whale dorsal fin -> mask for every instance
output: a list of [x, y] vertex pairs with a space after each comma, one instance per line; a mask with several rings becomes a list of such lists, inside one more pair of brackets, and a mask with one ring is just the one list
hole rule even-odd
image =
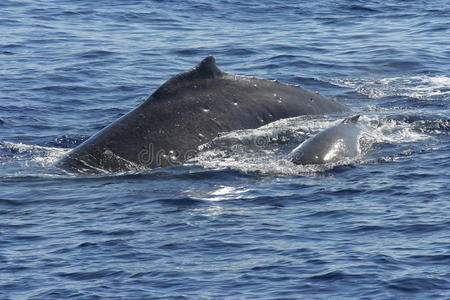
[[210, 78], [214, 78], [222, 75], [224, 73], [217, 67], [215, 58], [212, 56], [208, 56], [202, 60], [191, 72], [193, 72], [198, 73], [199, 77]]
[[353, 124], [357, 123], [357, 122], [360, 117], [360, 115], [354, 115], [356, 116], [349, 117], [343, 120], [342, 123], [345, 124]]
[[167, 81], [156, 90], [153, 94], [153, 98], [163, 98], [168, 96], [172, 94], [176, 94], [180, 87], [184, 85], [189, 85], [198, 80], [207, 79], [212, 79], [220, 77], [226, 73], [223, 72], [217, 67], [215, 59], [213, 56], [207, 56], [195, 67], [190, 70], [184, 72], [177, 75], [173, 77]]

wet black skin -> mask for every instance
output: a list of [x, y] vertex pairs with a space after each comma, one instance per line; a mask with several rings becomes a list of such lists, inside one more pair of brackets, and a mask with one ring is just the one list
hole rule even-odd
[[149, 169], [180, 164], [197, 154], [199, 146], [211, 141], [220, 133], [234, 130], [256, 128], [280, 119], [304, 115], [311, 115], [343, 112], [349, 109], [343, 105], [303, 88], [274, 81], [240, 76], [224, 73], [216, 65], [214, 57], [208, 56], [191, 70], [179, 74], [170, 79], [160, 87], [142, 104], [103, 129], [67, 154], [56, 164], [62, 168], [71, 172], [92, 173]]

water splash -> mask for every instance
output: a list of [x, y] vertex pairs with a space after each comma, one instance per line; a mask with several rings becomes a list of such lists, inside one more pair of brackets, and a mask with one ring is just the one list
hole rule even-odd
[[[336, 162], [318, 165], [295, 165], [288, 158], [288, 153], [307, 138], [329, 127], [339, 123], [342, 119], [337, 117], [308, 118], [301, 117], [281, 120], [257, 129], [235, 131], [217, 138], [211, 143], [205, 146], [202, 152], [190, 162], [207, 168], [216, 169], [228, 168], [245, 173], [256, 173], [270, 175], [290, 175], [323, 176], [323, 173], [340, 166], [361, 164], [373, 160], [365, 158], [369, 154], [377, 156], [373, 148], [394, 148], [398, 145], [413, 144], [430, 138], [429, 134], [417, 130], [417, 124], [402, 120], [391, 119], [387, 116], [367, 115], [360, 118], [359, 125], [362, 129], [359, 139], [359, 155], [350, 158], [346, 158]], [[396, 157], [402, 153], [391, 153]], [[261, 139], [266, 142], [260, 143]]]
[[422, 100], [444, 100], [450, 98], [450, 77], [439, 75], [417, 75], [406, 77], [407, 76], [376, 79], [352, 78], [338, 79], [334, 79], [330, 82], [338, 86], [351, 88], [361, 94], [373, 99], [396, 96], [402, 96], [414, 98]]
[[54, 167], [54, 163], [62, 156], [70, 150], [67, 149], [24, 144], [22, 143], [0, 142], [0, 165], [2, 168], [0, 176], [4, 177], [19, 176], [44, 176], [48, 175], [52, 176], [61, 172]]

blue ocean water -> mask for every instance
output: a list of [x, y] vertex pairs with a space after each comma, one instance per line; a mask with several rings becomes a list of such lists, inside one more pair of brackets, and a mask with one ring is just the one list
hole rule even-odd
[[[0, 299], [441, 299], [450, 298], [450, 40], [450, 4], [449, 0], [423, 1], [340, 1], [322, 0], [305, 3], [289, 0], [248, 1], [220, 0], [214, 1], [36, 0], [2, 0], [0, 4]], [[343, 119], [342, 114], [282, 120], [259, 129], [226, 133], [187, 165], [134, 173], [90, 175], [67, 174], [52, 165], [59, 157], [146, 99], [161, 83], [180, 72], [191, 68], [207, 55], [214, 55], [220, 68], [226, 72], [296, 83], [344, 103], [360, 114], [368, 135], [370, 148], [365, 156], [341, 164], [317, 167], [293, 166], [282, 157], [307, 137]], [[255, 136], [267, 138], [262, 147], [251, 146]]]

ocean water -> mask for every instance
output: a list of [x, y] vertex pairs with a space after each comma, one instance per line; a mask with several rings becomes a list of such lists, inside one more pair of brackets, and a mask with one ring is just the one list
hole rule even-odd
[[[423, 1], [340, 1], [245, 0], [128, 1], [2, 0], [0, 8], [0, 299], [450, 299], [450, 4], [449, 0]], [[214, 55], [220, 68], [226, 72], [296, 83], [343, 103], [360, 115], [366, 139], [364, 155], [329, 166], [293, 166], [284, 156], [307, 137], [338, 122], [348, 115], [311, 116], [282, 120], [258, 129], [224, 133], [186, 165], [131, 173], [91, 175], [68, 174], [53, 165], [56, 160], [93, 134], [138, 105], [162, 83], [179, 72], [192, 68], [206, 55]]]

